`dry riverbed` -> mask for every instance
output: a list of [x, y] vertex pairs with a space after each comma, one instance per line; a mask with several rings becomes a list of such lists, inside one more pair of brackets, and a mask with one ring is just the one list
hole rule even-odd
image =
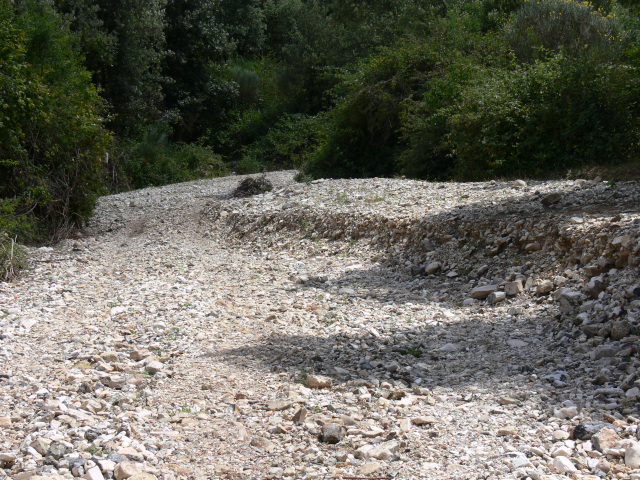
[[640, 312], [640, 186], [634, 182], [615, 184], [600, 181], [432, 183], [394, 179], [293, 181], [294, 172], [269, 173], [274, 191], [242, 200], [229, 197], [242, 177], [229, 177], [130, 192], [102, 198], [83, 237], [30, 251], [30, 266], [16, 282], [0, 284], [0, 479], [207, 479], [347, 479], [351, 478], [442, 479], [640, 479], [638, 344]]

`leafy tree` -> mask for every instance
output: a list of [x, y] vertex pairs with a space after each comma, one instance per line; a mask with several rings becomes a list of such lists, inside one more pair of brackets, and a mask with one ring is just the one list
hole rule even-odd
[[163, 75], [167, 78], [165, 108], [174, 112], [177, 116], [175, 138], [179, 140], [192, 141], [203, 135], [208, 127], [220, 121], [231, 106], [235, 93], [235, 86], [222, 76], [222, 67], [231, 54], [233, 46], [225, 30], [216, 18], [220, 8], [218, 0], [169, 0], [166, 12], [166, 37], [168, 52], [163, 63]]
[[263, 49], [266, 36], [266, 26], [264, 18], [264, 11], [261, 5], [263, 2], [256, 0], [220, 0], [215, 16], [221, 26], [222, 25], [234, 44], [236, 53], [243, 57], [251, 57], [259, 54]]
[[104, 122], [102, 102], [88, 72], [83, 68], [73, 48], [74, 38], [49, 3], [30, 1], [21, 2], [16, 8], [7, 0], [0, 0], [0, 36], [3, 45], [0, 49], [0, 118], [4, 118], [0, 126], [0, 213], [0, 228], [21, 234], [22, 239], [42, 237], [81, 223], [90, 213], [95, 199], [102, 187], [100, 164], [111, 138], [102, 126]]
[[[66, 23], [75, 34], [76, 41], [76, 48], [83, 58], [87, 69], [97, 75], [108, 67], [114, 63], [117, 46], [117, 38], [114, 31], [108, 31], [102, 18], [103, 13], [100, 4], [95, 0], [55, 0], [54, 4], [57, 10], [62, 13]], [[96, 75], [95, 82], [99, 81]]]
[[161, 117], [162, 86], [163, 80], [161, 66], [166, 51], [164, 34], [166, 0], [149, 0], [142, 2], [135, 0], [55, 0], [56, 6], [65, 16], [66, 20], [79, 39], [78, 46], [85, 60], [85, 64], [92, 72], [94, 81], [101, 89], [102, 96], [108, 101], [113, 115], [109, 125], [120, 137], [137, 133]]

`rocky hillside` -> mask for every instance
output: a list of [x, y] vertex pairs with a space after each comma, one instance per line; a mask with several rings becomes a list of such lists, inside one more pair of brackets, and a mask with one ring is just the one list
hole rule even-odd
[[272, 192], [240, 199], [230, 196], [242, 177], [227, 177], [103, 197], [84, 237], [31, 252], [32, 266], [17, 282], [0, 285], [0, 478], [176, 479], [353, 478], [550, 479], [640, 478], [638, 347], [640, 297], [639, 184], [581, 180], [558, 182], [427, 183], [396, 179], [293, 181], [293, 171], [270, 174]]

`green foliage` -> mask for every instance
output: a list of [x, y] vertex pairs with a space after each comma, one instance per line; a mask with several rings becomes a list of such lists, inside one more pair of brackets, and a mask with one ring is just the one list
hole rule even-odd
[[223, 112], [231, 107], [235, 92], [234, 86], [221, 76], [221, 66], [230, 55], [233, 47], [226, 32], [216, 19], [216, 15], [219, 11], [219, 2], [215, 0], [168, 0], [165, 17], [166, 25], [164, 30], [168, 49], [164, 58], [162, 73], [166, 80], [165, 89], [165, 109], [176, 114], [178, 119], [174, 123], [173, 140], [192, 142], [201, 137], [211, 125], [216, 125], [224, 116]]
[[510, 19], [512, 14], [522, 6], [525, 0], [482, 0], [481, 13], [482, 30], [487, 31], [502, 28]]
[[463, 179], [492, 178], [498, 176], [537, 176], [585, 164], [614, 162], [628, 159], [634, 152], [638, 143], [637, 121], [631, 112], [638, 97], [627, 89], [636, 73], [615, 65], [599, 65], [592, 62], [571, 60], [561, 54], [548, 61], [520, 67], [512, 71], [488, 72], [485, 78], [476, 80], [463, 95], [464, 100], [450, 110], [449, 122], [451, 130], [446, 139], [456, 158], [456, 177]]
[[141, 188], [181, 182], [202, 178], [217, 177], [227, 173], [227, 169], [220, 156], [214, 153], [212, 148], [198, 143], [186, 143], [171, 144], [169, 137], [169, 131], [162, 123], [149, 127], [139, 141], [131, 141], [124, 145], [118, 159], [119, 181], [116, 186], [120, 188]]
[[395, 48], [383, 48], [380, 53], [361, 63], [354, 71], [345, 74], [335, 92], [340, 98], [336, 107], [329, 117], [330, 125], [327, 140], [304, 170], [314, 175], [355, 177], [360, 176], [391, 176], [395, 170], [395, 158], [400, 142], [401, 117], [405, 104], [418, 94], [436, 65], [437, 55], [419, 41], [404, 41]]
[[75, 35], [75, 48], [84, 58], [85, 65], [89, 71], [97, 73], [102, 71], [114, 62], [117, 48], [117, 39], [114, 32], [106, 30], [102, 17], [101, 4], [92, 0], [55, 0], [54, 3], [57, 9], [63, 16], [64, 20]]
[[577, 56], [587, 54], [610, 60], [618, 53], [622, 33], [613, 14], [606, 14], [604, 10], [599, 10], [587, 1], [571, 0], [525, 0], [522, 8], [516, 12], [511, 23], [507, 28], [507, 38], [518, 59], [529, 62], [539, 59], [543, 59], [545, 55], [558, 53], [561, 49], [566, 55]]
[[76, 34], [76, 44], [85, 59], [85, 64], [92, 72], [94, 81], [101, 89], [101, 94], [108, 102], [114, 115], [110, 119], [110, 128], [122, 136], [136, 134], [161, 116], [162, 87], [164, 80], [161, 70], [161, 63], [166, 55], [165, 38], [165, 7], [168, 0], [150, 0], [142, 2], [135, 0], [54, 0], [55, 5], [65, 16], [68, 23]]
[[318, 117], [312, 117], [301, 114], [289, 114], [283, 116], [268, 132], [253, 143], [245, 146], [242, 151], [242, 156], [236, 167], [237, 173], [254, 173], [262, 171], [267, 168], [274, 169], [298, 168], [307, 163], [310, 157], [319, 146], [324, 143], [326, 134], [323, 119]]
[[20, 234], [19, 240], [34, 240], [81, 224], [91, 212], [96, 197], [102, 189], [101, 170], [100, 166], [111, 138], [103, 127], [104, 109], [96, 88], [92, 85], [90, 74], [81, 66], [73, 47], [74, 40], [58, 14], [46, 3], [31, 1], [21, 2], [16, 12], [10, 2], [3, 0], [0, 4], [0, 36], [11, 50], [0, 49], [0, 118], [4, 119], [0, 127], [0, 191], [3, 218], [0, 226], [8, 229], [10, 234]]
[[259, 54], [263, 48], [266, 36], [266, 26], [264, 18], [264, 11], [261, 7], [261, 2], [257, 0], [220, 0], [216, 15], [219, 24], [224, 27], [234, 44], [236, 52], [240, 55], [248, 57]]

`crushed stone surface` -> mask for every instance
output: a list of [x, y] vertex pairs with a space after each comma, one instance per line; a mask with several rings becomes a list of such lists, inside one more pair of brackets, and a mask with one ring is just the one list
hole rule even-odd
[[0, 283], [0, 479], [304, 479], [640, 479], [638, 343], [640, 328], [640, 184], [579, 180], [544, 182], [429, 183], [399, 179], [322, 180], [307, 184], [294, 182], [295, 171], [267, 173], [274, 190], [244, 199], [230, 197], [244, 176], [219, 178], [103, 196], [83, 235], [52, 247], [29, 249], [30, 267], [13, 283]]

